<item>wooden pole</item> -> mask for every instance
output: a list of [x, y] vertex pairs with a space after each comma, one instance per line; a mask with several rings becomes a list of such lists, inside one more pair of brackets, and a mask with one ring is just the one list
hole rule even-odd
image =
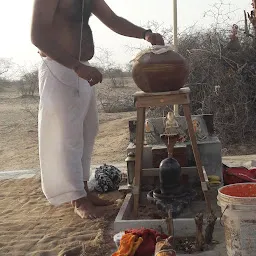
[[137, 117], [136, 132], [136, 136], [135, 163], [135, 173], [133, 191], [134, 200], [133, 213], [134, 217], [137, 218], [138, 216], [139, 202], [140, 194], [140, 190], [141, 176], [142, 168], [143, 152], [144, 142], [145, 112], [145, 108], [143, 107], [136, 106], [137, 110]]
[[[178, 49], [178, 32], [177, 11], [177, 0], [173, 0], [173, 41], [174, 49], [177, 53]], [[178, 112], [179, 107], [178, 105], [174, 105], [174, 115], [177, 116], [179, 115], [179, 110]]]

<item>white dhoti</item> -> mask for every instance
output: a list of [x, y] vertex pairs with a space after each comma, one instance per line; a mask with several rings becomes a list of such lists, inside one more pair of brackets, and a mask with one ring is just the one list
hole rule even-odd
[[41, 173], [42, 188], [45, 195], [49, 202], [54, 205], [58, 205], [87, 196], [84, 187], [84, 181], [89, 181], [91, 159], [94, 143], [98, 130], [98, 116], [95, 91], [95, 88], [90, 86], [86, 80], [79, 78], [75, 72], [46, 57], [39, 67], [39, 90], [40, 98], [38, 122], [39, 136], [39, 153]]

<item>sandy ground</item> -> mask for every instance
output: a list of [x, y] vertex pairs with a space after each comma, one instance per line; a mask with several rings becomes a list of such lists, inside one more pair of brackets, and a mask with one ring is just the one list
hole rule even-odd
[[[33, 169], [39, 167], [38, 152], [37, 123], [37, 100], [30, 98], [21, 98], [17, 92], [7, 88], [5, 93], [0, 93], [0, 166], [0, 170], [10, 170]], [[124, 161], [126, 153], [125, 151], [128, 144], [128, 120], [131, 118], [136, 117], [136, 113], [132, 112], [116, 113], [106, 113], [100, 112], [99, 116], [100, 120], [100, 130], [96, 142], [92, 160], [93, 164], [113, 163], [122, 162]]]
[[[114, 248], [113, 237], [111, 231], [111, 225], [117, 212], [117, 206], [103, 207], [99, 210], [105, 213], [104, 218], [95, 220], [83, 220], [74, 214], [72, 207], [68, 204], [57, 208], [49, 205], [45, 199], [41, 191], [39, 179], [33, 178], [33, 179], [5, 181], [0, 181], [0, 255], [21, 256], [27, 255], [48, 256], [55, 256], [60, 255], [73, 256], [88, 255], [93, 256], [104, 255], [109, 256], [109, 252]], [[104, 197], [116, 199], [120, 198], [120, 194], [116, 192], [107, 195]]]

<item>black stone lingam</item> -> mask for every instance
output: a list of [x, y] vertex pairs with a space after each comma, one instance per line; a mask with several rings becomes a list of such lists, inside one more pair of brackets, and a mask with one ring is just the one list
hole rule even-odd
[[161, 162], [159, 168], [160, 188], [150, 191], [147, 196], [148, 201], [156, 205], [158, 209], [166, 212], [171, 211], [172, 213], [172, 217], [177, 217], [182, 211], [196, 196], [196, 192], [188, 187], [184, 187], [181, 183], [181, 167], [178, 161], [173, 157], [173, 153], [174, 147], [179, 137], [179, 134], [164, 134], [160, 137], [166, 145], [168, 153], [168, 157]]
[[180, 185], [181, 167], [178, 161], [174, 158], [173, 157], [173, 150], [176, 143], [178, 139], [178, 134], [168, 135], [170, 134], [163, 134], [165, 135], [161, 135], [161, 138], [165, 144], [166, 144], [168, 153], [168, 157], [161, 162], [160, 165], [159, 169], [160, 187], [161, 193], [166, 195], [172, 193], [177, 189], [178, 189]]

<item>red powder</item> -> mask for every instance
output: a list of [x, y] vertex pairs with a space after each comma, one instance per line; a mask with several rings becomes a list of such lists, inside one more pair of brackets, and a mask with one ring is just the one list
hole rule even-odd
[[226, 195], [236, 197], [256, 197], [256, 184], [236, 184], [234, 185], [225, 187], [220, 190], [220, 192]]

